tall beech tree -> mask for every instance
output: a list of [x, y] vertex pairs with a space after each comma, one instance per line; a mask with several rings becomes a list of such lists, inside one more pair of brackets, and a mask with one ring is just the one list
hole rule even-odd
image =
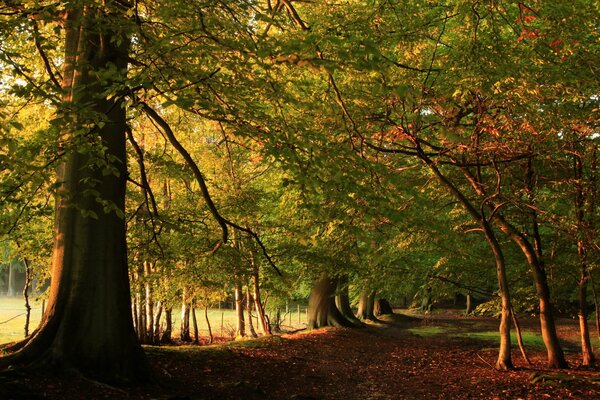
[[65, 55], [62, 76], [62, 104], [58, 112], [62, 132], [61, 141], [65, 154], [58, 168], [54, 247], [52, 263], [52, 278], [48, 304], [41, 325], [30, 338], [11, 347], [15, 352], [0, 359], [1, 367], [41, 365], [77, 370], [88, 376], [105, 381], [127, 382], [145, 380], [150, 377], [148, 364], [133, 330], [128, 278], [125, 224], [123, 217], [127, 171], [125, 146], [126, 118], [124, 99], [117, 89], [127, 74], [130, 23], [125, 16], [128, 9], [125, 3], [116, 1], [75, 1], [64, 3], [63, 21], [65, 36]]

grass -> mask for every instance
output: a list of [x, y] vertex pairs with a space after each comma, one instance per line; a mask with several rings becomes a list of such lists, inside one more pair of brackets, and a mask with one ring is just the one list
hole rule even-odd
[[[25, 313], [26, 311], [23, 297], [0, 297], [0, 343], [14, 342], [24, 338]], [[31, 301], [31, 316], [29, 328], [30, 332], [37, 327], [41, 319], [41, 302], [37, 302]]]
[[[449, 337], [471, 339], [476, 340], [497, 342], [499, 337], [498, 331], [479, 331], [477, 332], [467, 331], [463, 328], [440, 326], [424, 326], [407, 329], [413, 334], [425, 337], [443, 334]], [[522, 331], [522, 338], [525, 346], [533, 348], [542, 349], [545, 347], [541, 336], [535, 332], [527, 331]], [[515, 334], [511, 331], [511, 342], [513, 346], [517, 346], [517, 339]]]
[[[17, 341], [24, 338], [25, 311], [24, 300], [19, 297], [0, 297], [0, 344]], [[208, 309], [208, 317], [210, 322], [213, 335], [217, 336], [233, 338], [235, 333], [236, 319], [235, 312], [230, 308], [214, 309]], [[293, 330], [303, 327], [306, 322], [306, 318], [305, 307], [302, 307], [299, 315], [296, 308], [291, 308], [287, 315], [283, 310], [281, 315], [284, 320], [281, 327], [285, 330]], [[30, 332], [37, 327], [41, 319], [41, 302], [35, 302], [31, 302], [32, 310], [30, 324]], [[199, 330], [199, 334], [204, 337], [208, 336], [208, 330], [203, 309], [197, 309], [196, 314]], [[180, 313], [178, 309], [173, 309], [173, 337], [179, 337], [180, 317]], [[257, 317], [253, 315], [254, 328], [258, 330]], [[274, 321], [274, 315], [269, 314], [270, 320]]]

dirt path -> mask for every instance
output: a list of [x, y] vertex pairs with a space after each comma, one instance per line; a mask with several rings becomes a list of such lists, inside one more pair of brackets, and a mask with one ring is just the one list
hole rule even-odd
[[[38, 398], [91, 400], [96, 398], [133, 399], [294, 399], [298, 400], [319, 399], [562, 399], [568, 398], [585, 399], [600, 398], [600, 373], [596, 371], [571, 370], [559, 373], [543, 370], [543, 356], [542, 352], [532, 353], [535, 366], [526, 368], [515, 350], [514, 358], [518, 371], [499, 373], [491, 368], [496, 356], [493, 344], [469, 339], [455, 339], [440, 335], [423, 337], [412, 334], [405, 328], [421, 322], [403, 322], [380, 328], [371, 327], [357, 330], [325, 330], [249, 342], [243, 342], [213, 349], [198, 347], [147, 349], [161, 384], [127, 391], [116, 391], [81, 380], [54, 380], [46, 378], [34, 386], [44, 386], [45, 396], [37, 388], [28, 394]], [[539, 370], [539, 381], [531, 384], [532, 374]], [[572, 364], [576, 363], [576, 354], [568, 355]]]

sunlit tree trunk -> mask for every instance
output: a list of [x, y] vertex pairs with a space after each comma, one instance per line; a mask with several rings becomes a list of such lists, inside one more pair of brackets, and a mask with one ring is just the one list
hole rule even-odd
[[517, 244], [525, 256], [531, 268], [538, 300], [540, 316], [540, 323], [542, 336], [547, 352], [547, 361], [550, 368], [568, 368], [557, 334], [550, 298], [550, 293], [544, 268], [534, 249], [524, 236], [508, 223], [500, 216], [497, 213], [494, 218], [497, 222], [501, 230]]
[[[95, 379], [114, 382], [145, 380], [150, 376], [148, 364], [133, 330], [128, 276], [124, 213], [127, 174], [125, 144], [126, 116], [121, 97], [105, 98], [106, 85], [126, 78], [129, 39], [124, 35], [125, 9], [115, 2], [107, 0], [102, 6], [97, 2], [64, 2], [65, 28], [66, 33], [63, 84], [65, 109], [61, 110], [65, 134], [63, 138], [66, 154], [58, 170], [59, 186], [56, 197], [55, 235], [52, 262], [52, 278], [47, 309], [40, 326], [28, 341], [19, 344], [20, 350], [0, 360], [0, 367], [11, 365], [51, 366], [52, 370], [76, 370]], [[108, 77], [99, 70], [114, 70], [114, 76]], [[71, 145], [82, 151], [71, 151]]]

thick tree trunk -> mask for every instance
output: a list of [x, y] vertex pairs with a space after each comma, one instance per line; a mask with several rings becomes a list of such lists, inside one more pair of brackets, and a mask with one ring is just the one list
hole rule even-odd
[[314, 284], [310, 293], [308, 309], [308, 329], [316, 329], [329, 326], [344, 327], [353, 327], [354, 325], [342, 315], [335, 305], [335, 293], [337, 286], [337, 279], [331, 279], [325, 271], [321, 276]]
[[342, 315], [351, 322], [357, 326], [361, 326], [362, 322], [355, 316], [350, 304], [348, 285], [348, 278], [345, 276], [343, 276], [338, 279], [338, 286], [336, 291], [335, 302], [336, 306]]
[[374, 312], [375, 293], [372, 291], [362, 291], [359, 298], [357, 317], [362, 321], [369, 320], [375, 321], [376, 319]]
[[[148, 363], [133, 331], [127, 262], [124, 212], [126, 179], [125, 110], [119, 96], [109, 100], [102, 97], [106, 91], [106, 74], [97, 71], [115, 70], [114, 81], [120, 82], [126, 75], [129, 39], [123, 34], [124, 10], [113, 1], [106, 1], [103, 7], [91, 3], [84, 7], [77, 3], [65, 3], [66, 32], [63, 82], [65, 110], [65, 130], [72, 133], [62, 138], [68, 152], [59, 168], [54, 242], [52, 264], [52, 276], [48, 306], [40, 327], [18, 352], [0, 359], [0, 369], [12, 365], [47, 365], [53, 370], [77, 370], [88, 377], [109, 382], [128, 382], [148, 379], [150, 375]], [[95, 125], [83, 134], [78, 133], [88, 124]], [[68, 150], [74, 144], [81, 152]]]

